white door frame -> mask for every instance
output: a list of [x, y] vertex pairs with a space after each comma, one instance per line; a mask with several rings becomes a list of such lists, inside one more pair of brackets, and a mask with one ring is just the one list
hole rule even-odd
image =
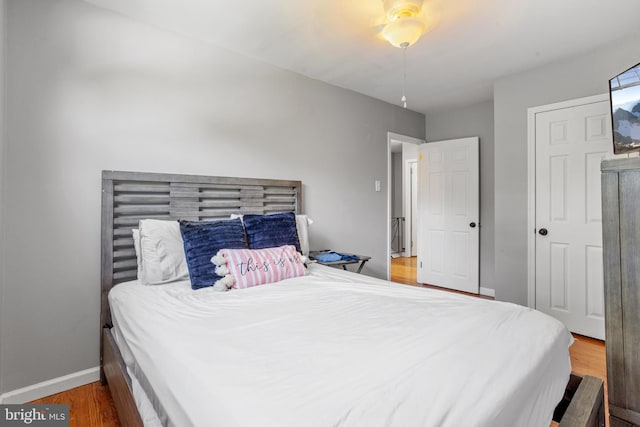
[[[411, 174], [411, 166], [412, 164], [417, 166], [417, 159], [410, 159], [403, 162], [403, 209], [405, 220], [403, 234], [405, 241], [405, 247], [402, 253], [404, 257], [413, 257], [411, 244], [412, 240], [415, 218], [413, 218], [412, 210], [413, 202], [414, 180]], [[409, 243], [407, 246], [407, 240]]]
[[536, 181], [536, 166], [535, 162], [536, 156], [535, 144], [536, 132], [536, 114], [566, 108], [605, 101], [609, 101], [609, 95], [606, 93], [597, 95], [551, 104], [528, 108], [528, 202], [527, 235], [527, 256], [528, 260], [527, 285], [527, 303], [528, 307], [535, 308], [536, 299], [535, 276], [536, 265], [535, 254], [535, 247], [536, 237], [535, 233], [536, 223], [536, 218], [535, 214], [536, 206], [535, 196], [536, 192], [535, 179]]
[[392, 141], [415, 144], [416, 145], [424, 143], [426, 141], [416, 138], [391, 132], [387, 132], [387, 204], [386, 251], [386, 276], [387, 280], [390, 280], [391, 266], [391, 209], [392, 205], [391, 194], [391, 178], [392, 166], [391, 145]]

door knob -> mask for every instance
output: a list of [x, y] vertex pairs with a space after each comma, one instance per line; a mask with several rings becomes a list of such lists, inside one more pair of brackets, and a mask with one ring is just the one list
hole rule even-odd
[[546, 228], [542, 228], [539, 230], [539, 234], [543, 236], [546, 236], [548, 234], [548, 230]]
[[472, 222], [468, 225], [472, 228], [475, 228], [476, 227], [476, 223], [475, 222]]

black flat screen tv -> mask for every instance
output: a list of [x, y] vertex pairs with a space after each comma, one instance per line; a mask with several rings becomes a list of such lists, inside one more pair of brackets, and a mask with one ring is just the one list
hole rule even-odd
[[609, 83], [613, 130], [613, 136], [614, 154], [618, 154], [627, 153], [633, 151], [640, 151], [640, 63], [610, 79]]

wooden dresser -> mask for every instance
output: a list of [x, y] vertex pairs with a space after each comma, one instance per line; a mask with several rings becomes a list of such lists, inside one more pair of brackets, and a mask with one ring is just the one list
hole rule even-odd
[[609, 410], [610, 414], [610, 427], [640, 426], [640, 158], [604, 160], [601, 167], [602, 173], [603, 238], [606, 341], [606, 350]]

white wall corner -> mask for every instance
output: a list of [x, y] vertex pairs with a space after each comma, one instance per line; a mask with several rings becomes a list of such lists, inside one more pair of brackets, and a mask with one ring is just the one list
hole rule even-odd
[[490, 297], [495, 298], [495, 289], [483, 287], [480, 287], [480, 295], [486, 296]]
[[100, 367], [95, 367], [67, 375], [42, 382], [29, 386], [8, 392], [0, 395], [0, 404], [21, 404], [55, 394], [94, 382], [100, 380]]

